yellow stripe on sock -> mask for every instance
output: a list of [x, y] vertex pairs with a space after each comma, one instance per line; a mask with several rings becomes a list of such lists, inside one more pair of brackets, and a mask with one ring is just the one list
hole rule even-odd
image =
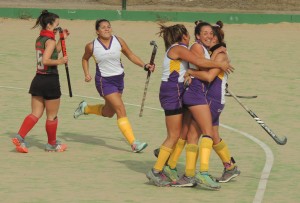
[[231, 164], [231, 156], [227, 145], [224, 140], [220, 140], [222, 141], [215, 145], [213, 145], [213, 148], [222, 161], [223, 164], [227, 166], [226, 168], [230, 170], [234, 168], [234, 164]]
[[154, 166], [154, 169], [158, 171], [162, 171], [164, 166], [166, 162], [170, 156], [171, 152], [172, 154], [172, 149], [164, 146], [162, 145], [160, 148], [159, 156], [158, 157], [156, 162]]
[[124, 118], [121, 118], [117, 120], [118, 126], [125, 138], [128, 142], [131, 146], [132, 145], [135, 139], [131, 125], [127, 117], [122, 117]]
[[89, 114], [102, 115], [102, 110], [104, 106], [103, 104], [100, 104], [96, 105], [87, 105], [84, 110], [85, 115], [86, 114]]
[[202, 137], [199, 148], [200, 166], [200, 172], [208, 171], [209, 167], [209, 161], [212, 148], [213, 142], [211, 138], [207, 137]]
[[195, 172], [197, 159], [198, 155], [198, 145], [194, 144], [187, 144], [186, 149], [186, 164], [185, 175], [189, 177], [191, 177], [195, 176]]
[[186, 142], [187, 141], [180, 138], [177, 142], [177, 143], [175, 147], [175, 148], [170, 156], [169, 161], [168, 159], [168, 164], [170, 167], [170, 168], [174, 169], [176, 166], [179, 158], [185, 145]]

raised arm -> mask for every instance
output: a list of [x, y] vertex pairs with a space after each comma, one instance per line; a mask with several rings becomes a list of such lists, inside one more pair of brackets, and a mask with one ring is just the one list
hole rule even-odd
[[122, 48], [122, 52], [130, 61], [139, 66], [143, 68], [146, 68], [153, 72], [155, 68], [155, 65], [151, 65], [147, 63], [145, 63], [136, 55], [132, 52], [126, 43], [122, 38], [118, 37], [119, 42], [120, 41]]

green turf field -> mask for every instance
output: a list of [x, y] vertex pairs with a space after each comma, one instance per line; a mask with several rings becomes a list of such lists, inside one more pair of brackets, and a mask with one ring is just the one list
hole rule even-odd
[[[1, 151], [0, 160], [0, 202], [33, 203], [68, 202], [76, 203], [119, 202], [233, 202], [241, 203], [252, 202], [283, 202], [288, 203], [299, 202], [300, 176], [297, 172], [300, 170], [299, 148], [300, 82], [299, 55], [298, 48], [300, 44], [299, 38], [300, 24], [234, 25], [225, 25], [225, 37], [233, 64], [236, 69], [235, 73], [230, 75], [229, 86], [234, 93], [241, 95], [258, 95], [257, 99], [241, 100], [252, 110], [279, 136], [288, 136], [288, 143], [284, 146], [278, 146], [233, 98], [227, 98], [227, 104], [221, 119], [221, 135], [229, 145], [232, 154], [235, 158], [242, 173], [240, 177], [222, 186], [221, 191], [210, 191], [199, 188], [161, 188], [149, 185], [145, 174], [154, 164], [155, 160], [152, 151], [159, 146], [165, 138], [166, 132], [163, 113], [160, 108], [158, 97], [164, 48], [162, 39], [157, 37], [158, 25], [153, 22], [112, 22], [114, 33], [124, 39], [132, 50], [145, 61], [149, 61], [152, 49], [149, 42], [154, 39], [159, 47], [156, 59], [157, 70], [151, 77], [143, 117], [139, 118], [139, 107], [142, 99], [146, 73], [123, 57], [126, 76], [123, 99], [126, 104], [127, 113], [137, 138], [150, 144], [143, 153], [138, 154], [132, 153], [118, 129], [115, 118], [109, 119], [90, 115], [74, 120], [73, 113], [79, 102], [84, 99], [90, 103], [102, 102], [98, 95], [93, 82], [85, 84], [81, 64], [81, 58], [85, 45], [95, 37], [94, 21], [73, 21], [61, 20], [60, 26], [68, 28], [71, 34], [66, 43], [69, 56], [69, 68], [74, 97], [69, 98], [64, 66], [60, 67], [61, 86], [63, 93], [59, 115], [58, 138], [69, 145], [65, 153], [45, 153], [44, 148], [47, 138], [45, 131], [45, 116], [42, 117], [26, 139], [30, 145], [28, 154], [17, 154], [10, 139], [18, 130], [25, 116], [30, 113], [30, 96], [27, 92], [31, 81], [35, 73], [35, 58], [34, 43], [39, 31], [30, 29], [34, 24], [34, 20], [22, 20], [0, 19], [0, 64], [1, 68], [0, 83], [0, 147]], [[210, 171], [214, 175], [219, 176], [223, 169], [218, 157], [212, 152]], [[181, 175], [184, 170], [185, 154], [182, 154], [178, 168]], [[193, 24], [185, 23], [191, 34], [193, 36]], [[93, 61], [90, 61], [91, 74], [95, 73]], [[253, 141], [253, 137], [260, 140]]]

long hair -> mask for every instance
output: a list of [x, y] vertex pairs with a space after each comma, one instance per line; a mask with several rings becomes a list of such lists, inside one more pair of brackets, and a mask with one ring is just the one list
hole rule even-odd
[[183, 35], [188, 35], [188, 32], [185, 26], [181, 24], [176, 24], [171, 26], [167, 26], [160, 24], [159, 23], [160, 27], [160, 32], [159, 30], [158, 35], [164, 39], [165, 46], [165, 50], [167, 50], [172, 44], [177, 43], [182, 41]]
[[57, 18], [58, 18], [60, 17], [56, 14], [49, 12], [47, 11], [49, 10], [43, 10], [40, 15], [37, 19], [35, 25], [31, 28], [33, 29], [39, 26], [41, 26], [42, 29], [46, 29], [47, 25], [50, 24], [52, 25]]

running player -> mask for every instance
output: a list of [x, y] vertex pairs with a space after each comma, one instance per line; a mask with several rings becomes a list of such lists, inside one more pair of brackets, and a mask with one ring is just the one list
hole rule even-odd
[[153, 72], [155, 68], [155, 65], [146, 64], [130, 50], [126, 43], [123, 39], [112, 34], [112, 28], [110, 22], [105, 19], [96, 20], [95, 27], [98, 36], [96, 39], [86, 45], [84, 54], [82, 58], [82, 65], [86, 82], [90, 82], [92, 78], [89, 72], [89, 60], [92, 56], [95, 60], [96, 66], [95, 85], [100, 96], [104, 98], [105, 104], [89, 105], [86, 101], [82, 101], [74, 113], [74, 118], [76, 119], [82, 115], [94, 114], [100, 116], [111, 118], [116, 114], [117, 116], [117, 123], [119, 128], [127, 141], [131, 146], [132, 152], [139, 152], [147, 147], [147, 143], [136, 140], [130, 123], [127, 117], [125, 107], [122, 99], [122, 95], [124, 87], [124, 69], [121, 60], [121, 53], [123, 53], [130, 61], [148, 71], [148, 69]]
[[[29, 92], [31, 95], [31, 113], [24, 120], [17, 135], [11, 140], [15, 146], [17, 151], [23, 153], [27, 153], [28, 149], [24, 139], [27, 134], [35, 125], [42, 116], [44, 111], [46, 110], [46, 130], [48, 138], [48, 142], [45, 147], [46, 151], [62, 152], [66, 150], [67, 146], [56, 139], [56, 134], [58, 122], [57, 116], [60, 104], [61, 91], [57, 66], [68, 62], [68, 57], [65, 56], [58, 59], [58, 54], [61, 50], [61, 44], [59, 40], [56, 44], [55, 37], [55, 29], [59, 24], [59, 17], [57, 14], [51, 13], [44, 9], [41, 14], [37, 19], [33, 28], [40, 26], [41, 28], [40, 34], [36, 41], [35, 46], [37, 57], [37, 67], [36, 74], [31, 84]], [[65, 39], [69, 34], [67, 30], [63, 30]]]

